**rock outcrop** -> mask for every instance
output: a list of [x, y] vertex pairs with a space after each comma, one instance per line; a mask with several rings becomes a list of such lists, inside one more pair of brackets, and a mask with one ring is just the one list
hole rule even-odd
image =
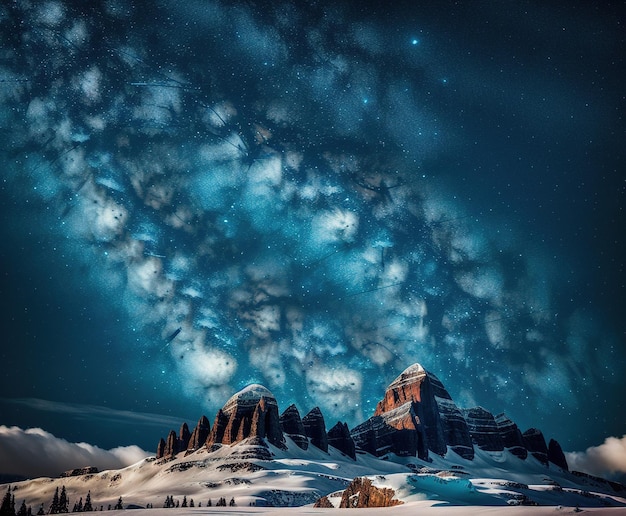
[[[394, 490], [390, 488], [381, 488], [374, 486], [369, 478], [365, 477], [357, 477], [351, 482], [343, 492], [339, 508], [363, 508], [390, 507], [402, 504], [403, 502], [394, 498], [395, 494]], [[324, 496], [317, 500], [314, 505], [315, 508], [334, 508], [328, 497]]]
[[396, 408], [370, 418], [350, 431], [356, 445], [363, 450], [378, 456], [393, 453], [399, 456], [417, 456], [425, 460], [429, 457], [422, 426], [416, 413], [417, 404], [409, 401]]
[[[389, 425], [403, 432], [413, 425], [417, 434], [409, 439], [407, 434], [402, 437], [401, 449], [393, 451], [405, 455], [411, 446], [417, 456], [423, 459], [428, 459], [428, 450], [444, 457], [449, 448], [464, 458], [473, 459], [474, 451], [468, 427], [462, 413], [455, 404], [439, 379], [433, 374], [428, 372], [419, 364], [414, 364], [401, 373], [388, 387], [383, 398], [376, 407], [375, 416], [382, 416]], [[378, 429], [379, 435], [381, 429], [380, 422], [370, 421], [369, 426]], [[354, 435], [355, 430], [362, 436], [363, 428], [352, 429], [355, 440], [360, 447], [359, 439]], [[375, 448], [381, 452], [383, 447], [377, 444]], [[412, 416], [412, 424], [408, 423]]]
[[569, 469], [566, 458], [559, 443], [555, 439], [550, 439], [548, 446], [548, 451], [547, 453], [548, 461], [554, 464], [564, 470], [569, 472]]
[[328, 452], [328, 439], [326, 431], [324, 418], [321, 411], [318, 407], [314, 407], [310, 412], [306, 414], [302, 420], [306, 436], [310, 439], [311, 444], [325, 452]]
[[547, 466], [548, 464], [548, 451], [544, 437], [541, 431], [535, 428], [530, 428], [522, 434], [524, 445], [528, 452], [540, 462]]
[[356, 460], [355, 444], [348, 427], [346, 423], [338, 422], [327, 433], [329, 445], [337, 449], [354, 460]]
[[305, 430], [300, 414], [296, 406], [292, 404], [281, 414], [279, 420], [281, 428], [284, 434], [291, 438], [297, 446], [304, 450], [308, 449], [309, 442]]
[[401, 456], [416, 456], [423, 460], [430, 460], [429, 453], [444, 456], [449, 450], [468, 460], [474, 459], [475, 446], [486, 451], [499, 452], [506, 449], [521, 459], [526, 459], [529, 453], [547, 467], [550, 462], [565, 470], [569, 470], [566, 458], [558, 442], [551, 440], [548, 447], [541, 431], [531, 428], [522, 434], [516, 424], [502, 413], [495, 417], [482, 407], [459, 409], [439, 379], [419, 364], [414, 364], [401, 373], [388, 387], [373, 416], [349, 431], [347, 424], [339, 422], [327, 432], [323, 415], [317, 406], [302, 418], [296, 406], [291, 404], [279, 417], [277, 401], [268, 389], [258, 384], [251, 385], [232, 396], [217, 413], [212, 427], [206, 417], [202, 416], [191, 434], [186, 423], [181, 424], [179, 435], [172, 429], [166, 439], [161, 438], [157, 447], [157, 458], [171, 459], [181, 452], [193, 453], [204, 446], [210, 451], [222, 445], [232, 445], [246, 440], [247, 447], [254, 450], [244, 452], [252, 457], [272, 457], [267, 442], [286, 450], [285, 434], [302, 450], [309, 449], [310, 444], [327, 453], [329, 445], [355, 460], [357, 448], [379, 457], [391, 453]]
[[177, 447], [178, 440], [175, 431], [171, 430], [168, 435], [165, 446], [164, 450], [163, 457], [168, 458], [172, 458], [178, 452]]
[[203, 415], [198, 422], [193, 431], [189, 440], [187, 447], [187, 451], [192, 452], [197, 450], [204, 446], [210, 432], [210, 425], [209, 421], [207, 417]]
[[157, 446], [156, 457], [158, 459], [164, 457], [165, 453], [166, 441], [162, 438], [161, 437]]
[[427, 381], [432, 387], [432, 392], [439, 414], [445, 442], [449, 448], [463, 458], [470, 460], [474, 459], [474, 450], [468, 425], [461, 411], [456, 405], [440, 380], [433, 374], [427, 371]]
[[390, 488], [381, 488], [374, 486], [369, 478], [365, 477], [356, 477], [348, 486], [343, 493], [339, 508], [361, 508], [390, 507], [402, 504], [402, 502], [394, 498], [395, 494], [394, 490]]
[[463, 409], [463, 413], [465, 417], [473, 443], [481, 449], [487, 451], [499, 452], [504, 450], [504, 447], [501, 435], [493, 415], [482, 407], [475, 407], [468, 409]]
[[267, 388], [257, 384], [252, 384], [232, 396], [218, 412], [205, 444], [209, 449], [216, 444], [233, 444], [251, 437], [265, 439], [277, 447], [285, 448], [284, 438], [280, 425], [277, 402], [275, 398]]
[[528, 451], [525, 447], [521, 431], [519, 429], [516, 424], [512, 421], [502, 412], [495, 417], [495, 421], [502, 440], [503, 446], [509, 450], [513, 454], [523, 460], [527, 458]]
[[182, 423], [179, 433], [177, 441], [176, 448], [177, 449], [176, 453], [187, 449], [191, 436], [187, 423]]

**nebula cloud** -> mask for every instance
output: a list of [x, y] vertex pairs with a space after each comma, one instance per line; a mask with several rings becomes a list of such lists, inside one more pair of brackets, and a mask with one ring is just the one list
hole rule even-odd
[[[3, 28], [17, 31], [9, 56], [0, 67], [3, 122], [13, 127], [10, 145], [18, 157], [7, 164], [6, 177], [32, 206], [47, 209], [60, 245], [83, 257], [89, 271], [82, 279], [119, 302], [139, 332], [137, 341], [114, 343], [138, 361], [143, 354], [159, 357], [153, 375], [167, 368], [189, 397], [202, 400], [208, 412], [217, 409], [234, 390], [252, 381], [266, 384], [279, 399], [296, 401], [303, 410], [319, 404], [328, 419], [347, 419], [351, 424], [370, 414], [388, 381], [416, 360], [432, 371], [455, 373], [449, 388], [461, 402], [489, 397], [493, 411], [520, 404], [529, 412], [553, 410], [542, 401], [545, 394], [571, 412], [582, 389], [576, 378], [617, 374], [616, 348], [607, 348], [599, 359], [589, 346], [589, 338], [610, 339], [581, 310], [562, 313], [554, 298], [560, 280], [547, 272], [556, 266], [549, 250], [448, 187], [428, 167], [454, 137], [429, 101], [430, 92], [444, 96], [437, 62], [407, 39], [388, 41], [382, 28], [369, 22], [353, 23], [342, 9], [301, 13], [283, 6], [270, 8], [262, 16], [247, 4], [192, 2], [182, 10], [175, 2], [161, 2], [144, 15], [125, 2], [105, 2], [92, 10], [72, 2], [51, 1], [36, 7], [21, 0], [11, 10], [3, 8]], [[21, 431], [19, 439], [36, 439], [40, 435]], [[602, 359], [602, 370], [584, 365]]]

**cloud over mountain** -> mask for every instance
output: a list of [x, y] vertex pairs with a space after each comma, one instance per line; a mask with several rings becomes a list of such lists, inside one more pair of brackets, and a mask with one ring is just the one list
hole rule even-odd
[[126, 446], [105, 450], [87, 443], [71, 443], [39, 428], [30, 428], [25, 430], [15, 426], [9, 427], [2, 425], [0, 429], [0, 461], [2, 472], [30, 477], [41, 476], [58, 476], [61, 472], [78, 467], [95, 466], [100, 470], [109, 469], [118, 469], [133, 464], [151, 454], [136, 446]]
[[589, 472], [595, 475], [623, 480], [626, 476], [626, 434], [620, 438], [616, 437], [607, 437], [602, 445], [587, 448], [584, 452], [574, 452], [566, 453], [567, 460], [572, 469]]

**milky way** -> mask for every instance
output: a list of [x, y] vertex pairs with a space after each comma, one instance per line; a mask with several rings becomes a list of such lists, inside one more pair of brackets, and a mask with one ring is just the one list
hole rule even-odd
[[[19, 1], [1, 9], [3, 41], [0, 93], [4, 139], [3, 190], [21, 210], [45, 213], [46, 232], [77, 274], [72, 281], [119, 309], [125, 319], [110, 322], [123, 336], [111, 344], [125, 358], [123, 367], [160, 388], [184, 393], [183, 403], [200, 403], [209, 417], [236, 390], [251, 382], [262, 383], [285, 405], [295, 401], [304, 412], [318, 404], [331, 425], [339, 418], [353, 425], [371, 414], [387, 383], [411, 363], [419, 362], [441, 377], [458, 404], [508, 412], [523, 426], [543, 423], [556, 433], [556, 416], [576, 420], [582, 398], [623, 385], [623, 344], [617, 328], [603, 322], [602, 308], [586, 302], [568, 246], [553, 242], [554, 228], [565, 231], [567, 215], [549, 216], [540, 193], [515, 191], [525, 173], [530, 182], [566, 183], [561, 167], [552, 176], [530, 145], [518, 147], [500, 145], [498, 108], [515, 142], [542, 139], [541, 152], [548, 156], [555, 123], [564, 142], [569, 127], [558, 85], [540, 81], [544, 71], [535, 67], [535, 86], [507, 87], [494, 68], [481, 71], [484, 60], [457, 48], [463, 44], [444, 30], [433, 31], [433, 14], [421, 26], [419, 13], [367, 16], [344, 7], [254, 7], [253, 3], [163, 2], [144, 10], [121, 1], [85, 3]], [[490, 129], [477, 133], [481, 118], [472, 119], [481, 109]], [[517, 91], [534, 97], [523, 106]], [[573, 92], [572, 109], [584, 109]], [[494, 169], [482, 177], [481, 163]]]

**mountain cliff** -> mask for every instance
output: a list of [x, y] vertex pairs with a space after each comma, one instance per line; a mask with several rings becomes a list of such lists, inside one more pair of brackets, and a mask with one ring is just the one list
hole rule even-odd
[[183, 451], [190, 453], [204, 446], [210, 450], [221, 445], [231, 445], [253, 437], [261, 448], [267, 442], [281, 449], [288, 449], [286, 437], [303, 451], [311, 446], [328, 453], [330, 445], [355, 460], [357, 452], [367, 452], [379, 458], [391, 454], [400, 457], [416, 457], [423, 460], [432, 461], [431, 454], [445, 458], [450, 452], [466, 460], [473, 460], [477, 448], [484, 451], [498, 453], [507, 450], [521, 461], [531, 456], [545, 466], [551, 463], [567, 471], [567, 462], [558, 442], [552, 439], [549, 448], [540, 430], [531, 428], [523, 433], [504, 413], [495, 416], [483, 407], [460, 409], [437, 376], [416, 363], [407, 368], [389, 385], [371, 417], [349, 430], [345, 423], [338, 422], [327, 432], [325, 419], [319, 407], [314, 407], [302, 419], [297, 407], [292, 404], [279, 416], [277, 398], [266, 388], [257, 384], [251, 385], [232, 396], [218, 412], [212, 426], [203, 415], [191, 434], [186, 424], [182, 425], [178, 436], [173, 429], [166, 439], [160, 439], [157, 449], [157, 459], [171, 459]]

